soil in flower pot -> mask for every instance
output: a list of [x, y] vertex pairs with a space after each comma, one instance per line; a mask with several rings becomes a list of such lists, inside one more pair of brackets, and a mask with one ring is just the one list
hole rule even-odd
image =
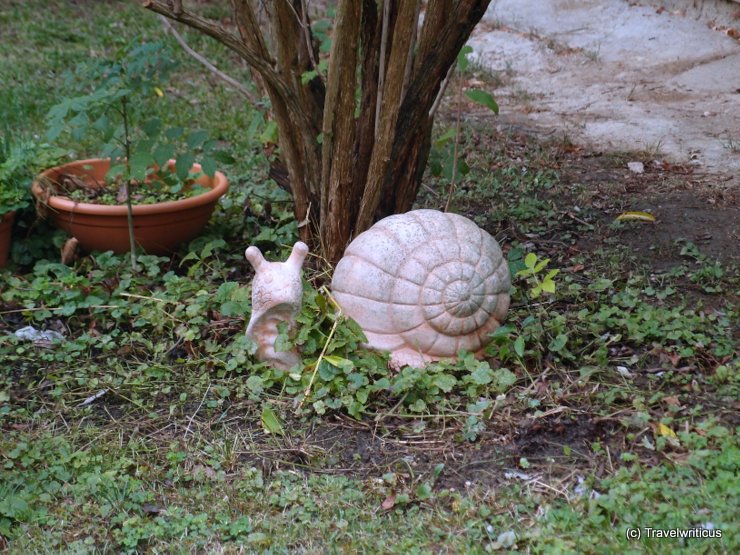
[[[129, 251], [128, 223], [125, 196], [121, 197], [120, 188], [106, 186], [105, 177], [110, 165], [108, 159], [94, 159], [74, 162], [49, 169], [38, 176], [32, 187], [33, 195], [45, 206], [47, 215], [51, 222], [78, 240], [81, 248], [87, 251], [96, 250], [124, 253]], [[202, 174], [200, 165], [194, 164], [191, 170], [193, 178], [189, 186], [192, 196], [178, 200], [167, 200], [163, 202], [150, 202], [157, 199], [147, 192], [145, 187], [132, 189], [134, 234], [138, 246], [144, 251], [151, 254], [168, 254], [181, 244], [198, 236], [210, 217], [218, 200], [229, 189], [226, 177], [219, 171], [211, 178]], [[107, 205], [94, 202], [112, 196], [124, 203], [115, 205]], [[206, 192], [198, 192], [201, 187]]]

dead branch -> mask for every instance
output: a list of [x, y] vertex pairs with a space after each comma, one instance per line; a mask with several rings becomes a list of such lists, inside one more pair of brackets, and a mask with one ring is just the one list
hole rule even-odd
[[306, 0], [300, 0], [301, 6], [301, 14], [299, 14], [295, 8], [290, 2], [290, 0], [282, 0], [289, 6], [302, 30], [305, 41], [305, 45], [312, 65], [317, 74], [317, 77], [323, 82], [324, 78], [319, 70], [318, 65], [314, 51], [312, 41], [312, 36], [310, 26], [308, 19], [308, 9]]
[[433, 118], [439, 106], [448, 86], [457, 65], [455, 62], [449, 69], [447, 74], [444, 79], [440, 87], [439, 91], [431, 108], [428, 114], [430, 118]]
[[158, 15], [166, 32], [171, 33], [174, 38], [187, 53], [203, 65], [216, 76], [225, 82], [249, 100], [254, 104], [258, 104], [261, 100], [255, 94], [242, 84], [235, 79], [221, 71], [205, 57], [191, 48], [184, 39], [171, 24], [165, 16]]
[[242, 57], [268, 82], [285, 94], [289, 94], [289, 88], [272, 66], [273, 62], [266, 54], [266, 49], [261, 52], [256, 50], [253, 46], [239, 38], [215, 22], [183, 9], [178, 14], [165, 0], [140, 0], [143, 7], [168, 18], [176, 20], [200, 31], [220, 42]]
[[380, 55], [377, 94], [375, 110], [375, 126], [374, 133], [376, 138], [378, 135], [378, 129], [380, 121], [380, 113], [382, 101], [384, 84], [385, 84], [386, 62], [386, 58], [388, 39], [388, 30], [390, 15], [390, 2], [383, 2], [382, 27], [380, 49]]
[[417, 0], [416, 7], [416, 13], [414, 17], [414, 24], [411, 30], [412, 35], [410, 45], [407, 56], [406, 66], [405, 68], [401, 96], [402, 101], [405, 96], [406, 90], [407, 90], [411, 75], [414, 57], [414, 51], [417, 39], [418, 29], [418, 22], [421, 6], [421, 0]]

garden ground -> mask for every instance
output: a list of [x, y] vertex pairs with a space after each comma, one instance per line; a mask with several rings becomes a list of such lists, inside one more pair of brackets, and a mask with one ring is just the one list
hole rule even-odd
[[[453, 82], [438, 125], [440, 138], [460, 120], [460, 150], [470, 170], [451, 191], [447, 178], [430, 175], [417, 204], [440, 209], [451, 195], [453, 211], [469, 216], [499, 239], [515, 271], [530, 251], [558, 270], [555, 294], [533, 297], [534, 278], [517, 277], [508, 325], [495, 339], [489, 360], [436, 365], [424, 371], [389, 372], [382, 357], [357, 351], [355, 333], [343, 325], [332, 335], [333, 316], [321, 288], [327, 277], [312, 263], [299, 336], [307, 366], [295, 375], [277, 373], [253, 361], [243, 333], [249, 310], [250, 269], [243, 257], [244, 246], [254, 242], [274, 257], [282, 256], [296, 233], [285, 194], [268, 184], [269, 125], [178, 51], [182, 69], [165, 88], [166, 111], [181, 122], [202, 117], [211, 133], [233, 148], [240, 162], [229, 171], [233, 189], [204, 235], [173, 257], [142, 257], [143, 271], [132, 272], [125, 258], [104, 254], [85, 255], [69, 267], [56, 263], [62, 238], [28, 213], [21, 218], [11, 266], [0, 274], [0, 544], [15, 553], [52, 551], [337, 552], [629, 552], [733, 553], [738, 549], [737, 343], [738, 315], [737, 190], [723, 177], [657, 158], [655, 152], [602, 152], [561, 139], [543, 139], [479, 115], [455, 91], [486, 72], [465, 74]], [[82, 55], [108, 53], [139, 34], [150, 41], [162, 37], [158, 20], [129, 3], [9, 2], [0, 11], [4, 57], [0, 59], [0, 115], [17, 135], [28, 139], [43, 129], [43, 115], [67, 86], [58, 73]], [[722, 530], [722, 538], [628, 538], [629, 528]], [[184, 34], [190, 43], [231, 73], [247, 79], [240, 64], [197, 35]], [[63, 332], [64, 341], [34, 344], [17, 339], [12, 332], [26, 325]], [[630, 209], [651, 212], [657, 222], [615, 220]], [[319, 352], [328, 341], [333, 363], [321, 363], [311, 383]], [[42, 8], [53, 12], [53, 25], [34, 16]], [[439, 141], [436, 156], [444, 163], [449, 142]], [[631, 161], [643, 162], [644, 174], [628, 170]], [[80, 154], [91, 145], [74, 144]]]

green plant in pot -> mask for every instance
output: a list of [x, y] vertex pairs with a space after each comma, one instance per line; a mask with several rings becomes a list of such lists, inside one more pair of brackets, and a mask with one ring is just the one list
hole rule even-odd
[[15, 211], [23, 207], [28, 203], [27, 196], [27, 191], [23, 188], [18, 169], [17, 155], [12, 148], [7, 135], [0, 136], [0, 267], [5, 266], [10, 248], [11, 232], [14, 219]]
[[86, 250], [131, 251], [132, 266], [136, 268], [136, 248], [155, 254], [171, 252], [180, 244], [197, 236], [208, 221], [217, 201], [227, 190], [228, 184], [224, 175], [216, 170], [217, 164], [233, 161], [204, 130], [186, 132], [180, 127], [165, 127], [160, 118], [150, 116], [156, 112], [156, 103], [163, 95], [162, 84], [175, 66], [163, 45], [146, 43], [121, 50], [114, 60], [95, 60], [79, 65], [72, 76], [83, 87], [78, 96], [66, 98], [49, 111], [49, 140], [56, 140], [61, 134], [68, 134], [72, 140], [88, 144], [98, 140], [99, 158], [78, 161], [49, 169], [38, 176], [33, 186], [33, 193], [53, 223], [78, 239], [81, 247]]
[[0, 135], [0, 268], [6, 264], [9, 253], [11, 241], [11, 231], [15, 218], [16, 212], [30, 206], [31, 202], [30, 186], [33, 174], [35, 170], [59, 159], [60, 151], [51, 147], [47, 144], [40, 144], [30, 141], [12, 141], [10, 132], [7, 131]]

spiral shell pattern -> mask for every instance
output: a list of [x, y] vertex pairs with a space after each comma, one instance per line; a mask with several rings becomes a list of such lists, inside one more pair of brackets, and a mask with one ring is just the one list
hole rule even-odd
[[433, 210], [416, 210], [404, 214], [387, 217], [353, 240], [337, 266], [332, 283], [333, 294], [345, 313], [358, 322], [367, 336], [369, 346], [382, 350], [416, 352], [426, 361], [454, 356], [462, 349], [476, 353], [482, 350], [489, 341], [489, 335], [502, 323], [509, 305], [510, 273], [499, 246], [489, 234], [465, 217]]

